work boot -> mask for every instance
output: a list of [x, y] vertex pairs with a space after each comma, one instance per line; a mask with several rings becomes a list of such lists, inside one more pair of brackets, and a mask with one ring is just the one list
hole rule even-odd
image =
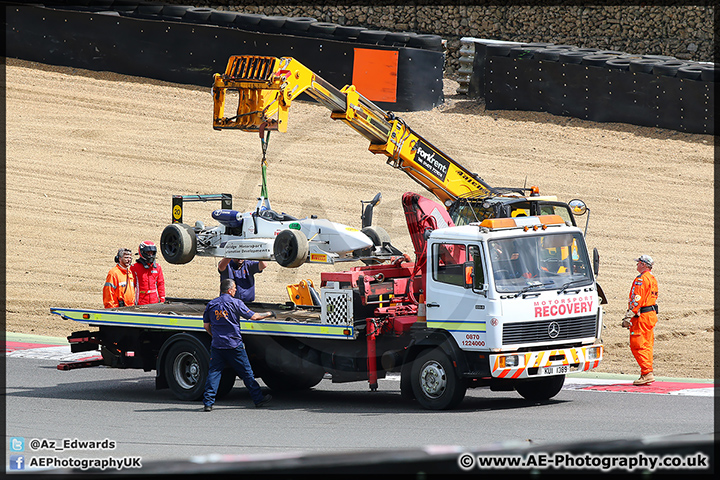
[[655, 381], [655, 380], [653, 372], [649, 372], [646, 374], [641, 374], [641, 375], [638, 379], [633, 382], [634, 385], [644, 385], [649, 384]]
[[261, 401], [255, 404], [255, 407], [261, 407], [267, 404], [272, 398], [273, 397], [269, 394], [266, 394]]

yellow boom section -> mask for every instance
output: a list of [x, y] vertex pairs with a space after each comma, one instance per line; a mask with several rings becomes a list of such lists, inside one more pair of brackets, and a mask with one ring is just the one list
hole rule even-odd
[[[370, 141], [369, 149], [372, 153], [385, 155], [389, 165], [401, 170], [434, 194], [440, 200], [447, 203], [464, 194], [474, 192], [481, 195], [493, 195], [493, 190], [478, 177], [453, 160], [409, 128], [402, 120], [380, 108], [357, 91], [353, 85], [348, 85], [339, 90], [291, 57], [282, 58], [244, 55], [230, 57], [224, 74], [215, 74], [213, 88], [214, 108], [213, 129], [236, 129], [259, 132], [266, 130], [287, 131], [288, 111], [293, 100], [303, 92], [331, 110], [331, 119], [341, 120]], [[233, 116], [226, 116], [225, 111], [229, 96], [228, 92], [237, 92], [237, 107]]]

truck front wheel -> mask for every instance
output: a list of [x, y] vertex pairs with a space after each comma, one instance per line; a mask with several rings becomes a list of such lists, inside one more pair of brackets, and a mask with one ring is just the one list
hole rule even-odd
[[465, 395], [467, 388], [466, 382], [457, 375], [451, 361], [445, 353], [439, 348], [423, 351], [414, 361], [411, 370], [412, 386], [413, 392], [420, 405], [428, 409], [437, 410], [452, 409], [459, 405]]
[[542, 401], [550, 399], [559, 393], [564, 383], [565, 377], [564, 375], [558, 375], [539, 379], [528, 380], [528, 381], [521, 383], [516, 386], [516, 391], [523, 397], [528, 400], [537, 401]]
[[164, 364], [168, 386], [174, 395], [181, 400], [192, 401], [199, 400], [203, 394], [209, 366], [209, 351], [188, 341], [181, 340], [172, 345], [168, 351]]

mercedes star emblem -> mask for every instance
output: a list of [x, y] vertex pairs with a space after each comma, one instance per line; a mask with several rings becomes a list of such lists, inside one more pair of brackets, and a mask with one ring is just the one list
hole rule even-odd
[[550, 338], [557, 338], [560, 332], [560, 327], [558, 323], [554, 321], [549, 324], [548, 329], [548, 334]]

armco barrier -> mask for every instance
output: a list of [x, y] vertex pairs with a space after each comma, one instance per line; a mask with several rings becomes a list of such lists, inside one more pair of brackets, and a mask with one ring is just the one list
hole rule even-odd
[[[262, 55], [295, 58], [329, 82], [339, 88], [352, 83], [367, 98], [385, 110], [398, 111], [429, 110], [443, 102], [443, 76], [444, 54], [440, 37], [434, 35], [358, 30], [332, 24], [317, 25], [314, 19], [261, 16], [183, 6], [110, 1], [86, 1], [84, 5], [39, 4], [7, 6], [5, 10], [6, 56], [14, 58], [99, 71], [107, 71], [179, 83], [211, 87], [214, 73], [222, 73], [231, 55]], [[360, 37], [361, 32], [368, 32], [364, 44]]]
[[517, 44], [476, 39], [472, 51], [473, 71], [468, 80], [467, 94], [471, 97], [484, 97], [486, 109], [540, 111], [563, 116], [569, 116], [599, 122], [616, 122], [670, 129], [689, 133], [714, 134], [714, 91], [717, 66], [680, 61], [671, 57], [630, 55], [620, 52], [602, 52], [595, 49], [583, 49], [573, 46]]

